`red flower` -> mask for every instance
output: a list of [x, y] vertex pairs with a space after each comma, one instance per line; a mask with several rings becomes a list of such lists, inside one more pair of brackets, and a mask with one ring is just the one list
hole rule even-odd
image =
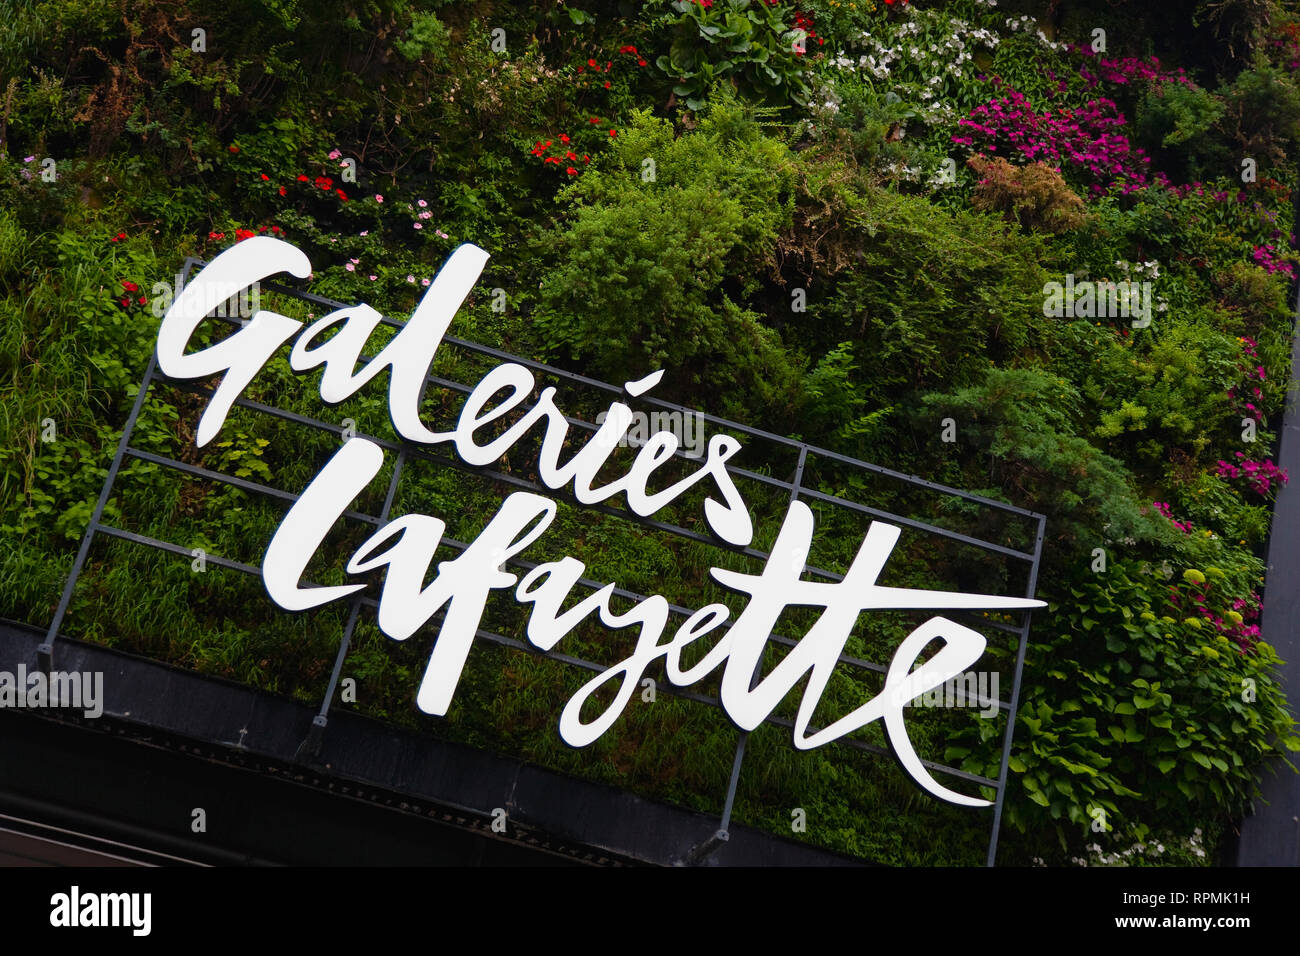
[[266, 225], [262, 225], [258, 227], [257, 232], [260, 233], [265, 231], [266, 229]]
[[297, 176], [297, 181], [302, 182], [309, 182], [309, 177], [301, 174]]
[[346, 202], [348, 201], [348, 197], [341, 188], [335, 190], [337, 195], [341, 201]]
[[122, 280], [121, 283], [122, 287], [128, 292], [134, 293], [139, 291], [139, 285], [127, 280]]
[[333, 180], [327, 177], [319, 176], [314, 180], [314, 185], [323, 191], [328, 191], [333, 188]]
[[565, 158], [571, 161], [576, 161], [578, 157], [575, 153], [571, 151], [566, 151]]
[[595, 125], [600, 123], [599, 117], [592, 117], [588, 120], [591, 124]]
[[129, 305], [129, 300], [125, 298], [120, 300], [120, 306], [123, 308], [127, 308]]
[[146, 297], [140, 296], [138, 300], [138, 304], [145, 305], [147, 301]]
[[577, 169], [571, 166], [566, 168], [566, 172], [569, 176], [576, 175]]
[[260, 176], [261, 180], [265, 181], [269, 181], [269, 177], [264, 173], [263, 172]]
[[229, 152], [233, 154], [237, 153], [240, 151], [238, 147], [232, 144], [228, 148]]
[[237, 228], [235, 231], [236, 242], [241, 241], [245, 239], [254, 237], [255, 233], [253, 231], [241, 228]]
[[583, 158], [582, 156], [582, 161], [585, 163], [589, 163], [590, 161], [589, 155], [584, 154]]
[[636, 47], [631, 45], [627, 45], [620, 47], [619, 52], [620, 54], [624, 53], [637, 54], [638, 52]]
[[566, 134], [560, 134], [560, 142], [566, 144], [570, 142], [570, 137]]
[[646, 62], [643, 58], [639, 58], [637, 62], [637, 65], [642, 67], [646, 66]]
[[593, 59], [588, 59], [587, 66], [592, 67], [599, 70], [598, 62]]
[[208, 240], [220, 240], [225, 238], [224, 232], [216, 232], [214, 231], [209, 233]]
[[609, 132], [610, 137], [616, 137], [617, 133], [615, 129], [610, 129]]
[[610, 89], [611, 87], [611, 82], [607, 80], [604, 84], [604, 88], [606, 89]]
[[281, 197], [286, 196], [286, 188], [283, 186], [279, 186], [278, 192]]

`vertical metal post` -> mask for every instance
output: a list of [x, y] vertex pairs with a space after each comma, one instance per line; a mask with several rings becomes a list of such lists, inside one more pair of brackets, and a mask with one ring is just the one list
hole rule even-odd
[[[1018, 650], [1013, 678], [1012, 692], [1004, 735], [994, 812], [986, 862], [986, 866], [991, 867], [995, 865], [1009, 766], [1009, 761], [1021, 688], [1023, 669], [1031, 623], [1031, 611], [1025, 610], [1022, 615]], [[1046, 516], [1040, 516], [1035, 540], [1034, 557], [1025, 596], [1032, 598], [1036, 588], [1039, 565], [1045, 532]]]
[[[750, 731], [742, 731], [739, 735], [735, 752], [722, 814], [718, 831], [710, 840], [698, 847], [694, 848], [688, 856], [689, 863], [699, 863], [728, 838], [730, 821], [732, 813], [747, 741], [750, 735]], [[808, 449], [807, 444], [801, 444], [794, 478], [789, 499], [791, 503], [797, 500], [805, 468]], [[757, 683], [762, 664], [761, 654], [749, 682], [751, 691]]]
[[[341, 674], [360, 612], [362, 599], [359, 593], [352, 598], [349, 614], [321, 706], [295, 756], [298, 761], [313, 759], [319, 755], [325, 729], [328, 725], [328, 714]], [[394, 501], [403, 468], [408, 456], [407, 448], [404, 442], [398, 454], [379, 516], [381, 524], [387, 522]], [[428, 384], [427, 374], [419, 391], [419, 401], [423, 401]]]
[[37, 648], [38, 664], [48, 677], [53, 665], [53, 646], [63, 622], [90, 548], [111, 493], [136, 424], [156, 372], [157, 357], [155, 352], [151, 356], [137, 395], [127, 419], [115, 454], [77, 553], [72, 570], [67, 580], [54, 616], [44, 640]]

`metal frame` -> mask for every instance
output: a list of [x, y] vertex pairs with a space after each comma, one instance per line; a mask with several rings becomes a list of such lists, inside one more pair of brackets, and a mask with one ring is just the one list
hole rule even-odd
[[[791, 502], [799, 498], [832, 505], [1029, 564], [1026, 598], [1035, 595], [1046, 521], [1041, 514], [871, 464], [838, 453], [653, 398], [642, 397], [638, 403], [660, 410], [695, 416], [710, 425], [774, 443], [798, 454], [793, 480], [788, 482], [728, 464], [730, 475], [788, 491]], [[803, 486], [804, 474], [810, 455], [1036, 522], [1033, 551], [1024, 551], [929, 524]], [[137, 449], [129, 443], [150, 388], [158, 382], [206, 396], [209, 390], [159, 374], [156, 353], [149, 362], [47, 634], [38, 649], [38, 663], [47, 674], [52, 670], [55, 644], [95, 536], [99, 533], [190, 558], [190, 548], [105, 524], [102, 517], [125, 458], [130, 457], [281, 500], [295, 502], [298, 494]], [[986, 865], [995, 865], [1011, 747], [1032, 613], [1024, 609], [1017, 626], [981, 619], [977, 625], [1017, 635], [1018, 643], [1010, 700], [995, 702], [1007, 715], [998, 778], [994, 780], [925, 759], [921, 763], [930, 770], [996, 789]], [[450, 466], [563, 500], [569, 497], [520, 476], [485, 468], [471, 468], [451, 455], [441, 455], [417, 445], [367, 436], [372, 442], [398, 454], [379, 515], [369, 515], [349, 510], [344, 516], [379, 527], [387, 522], [406, 461], [415, 458]], [[359, 596], [351, 599], [348, 617], [320, 709], [298, 751], [297, 759], [306, 763], [317, 756], [328, 722], [329, 710], [362, 607], [376, 608], [376, 599]], [[503, 362], [511, 362], [582, 387], [626, 398], [623, 388], [466, 340], [446, 336], [443, 344]], [[726, 841], [749, 732], [739, 733], [718, 830], [708, 841], [684, 851], [682, 863], [699, 864]], [[732, 547], [708, 535], [604, 505], [582, 505], [669, 534], [764, 560], [768, 553], [751, 547]], [[341, 436], [343, 427], [240, 397], [234, 405]], [[347, 305], [271, 282], [263, 288], [318, 306], [340, 309]], [[479, 628], [476, 638], [535, 654], [540, 652], [521, 640]], [[607, 665], [549, 651], [543, 657], [600, 673]], [[260, 568], [207, 553], [206, 562], [260, 577]], [[467, 395], [474, 386], [434, 376], [430, 371], [424, 383]], [[718, 698], [670, 686], [665, 692], [722, 709]], [[839, 664], [884, 673], [886, 666], [841, 654]], [[846, 737], [837, 744], [877, 754], [888, 754], [885, 748]], [[831, 581], [842, 580], [841, 574], [808, 565], [805, 573]], [[182, 285], [203, 261], [187, 257], [181, 276]], [[570, 426], [594, 433], [597, 425], [566, 415]], [[774, 633], [768, 640], [792, 648], [798, 641]], [[765, 723], [792, 729], [793, 720], [772, 716]], [[638, 602], [646, 596], [616, 587], [615, 594]], [[443, 544], [462, 551], [468, 544], [443, 537]], [[670, 605], [671, 613], [689, 617], [693, 609]], [[515, 558], [510, 564], [529, 570], [536, 564]], [[583, 578], [579, 584], [595, 590], [603, 583]], [[383, 324], [399, 330], [404, 324], [385, 316]], [[441, 611], [428, 626], [439, 626]]]

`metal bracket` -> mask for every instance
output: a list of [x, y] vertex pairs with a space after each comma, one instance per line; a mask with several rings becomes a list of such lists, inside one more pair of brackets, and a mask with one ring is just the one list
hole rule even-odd
[[698, 866], [705, 861], [724, 844], [729, 841], [729, 834], [727, 830], [719, 829], [712, 836], [689, 851], [680, 865], [691, 866]]
[[299, 763], [312, 762], [318, 758], [323, 740], [323, 733], [329, 721], [326, 716], [319, 714], [313, 717], [312, 724], [306, 737], [300, 745], [295, 754], [294, 760]]

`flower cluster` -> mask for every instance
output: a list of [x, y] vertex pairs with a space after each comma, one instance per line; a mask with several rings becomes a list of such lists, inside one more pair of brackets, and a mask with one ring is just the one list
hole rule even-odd
[[[1243, 388], [1249, 388], [1249, 395], [1257, 401], [1263, 399], [1262, 387], [1257, 383], [1266, 381], [1266, 371], [1263, 365], [1248, 366], [1238, 364], [1237, 369], [1246, 377], [1247, 381]], [[1254, 339], [1247, 337], [1239, 337], [1246, 358], [1257, 361], [1257, 344]], [[1244, 401], [1233, 410], [1237, 412], [1249, 412], [1252, 417], [1257, 418], [1261, 417], [1261, 410], [1252, 401]], [[1239, 399], [1235, 385], [1227, 391], [1227, 397], [1235, 402]]]
[[1169, 590], [1169, 604], [1188, 621], [1194, 622], [1199, 627], [1199, 621], [1207, 621], [1220, 636], [1235, 643], [1242, 654], [1252, 650], [1260, 638], [1260, 628], [1257, 622], [1260, 611], [1259, 595], [1252, 592], [1249, 599], [1235, 598], [1221, 614], [1211, 608], [1211, 596], [1214, 586], [1201, 571], [1189, 569], [1183, 573], [1186, 591], [1174, 584]]
[[[277, 235], [284, 235], [283, 230], [277, 225], [268, 226], [260, 225], [255, 231], [241, 227], [236, 227], [233, 232], [234, 240], [238, 242], [266, 232]], [[226, 239], [227, 235], [224, 231], [214, 231], [208, 233], [207, 240], [217, 242]]]
[[1042, 161], [1057, 165], [1068, 164], [1091, 179], [1092, 192], [1099, 195], [1120, 182], [1125, 193], [1150, 185], [1152, 181], [1168, 184], [1162, 172], [1151, 175], [1149, 158], [1119, 130], [1127, 123], [1112, 100], [1099, 98], [1078, 109], [1038, 112], [1023, 94], [1008, 86], [1006, 96], [992, 99], [958, 122], [967, 135], [954, 135], [951, 140], [957, 145], [976, 146], [991, 154], [1003, 153], [1024, 163]]
[[1065, 50], [1069, 48], [1069, 44], [1063, 42], [1059, 43], [1051, 41], [1037, 25], [1037, 21], [1033, 17], [1025, 15], [1015, 18], [1006, 18], [1005, 25], [1011, 33], [1022, 32], [1028, 34], [1032, 31], [1037, 37], [1041, 45], [1047, 50]]
[[1143, 81], [1156, 81], [1166, 83], [1175, 83], [1189, 87], [1194, 85], [1181, 67], [1171, 71], [1162, 69], [1157, 57], [1140, 58], [1134, 57], [1106, 59], [1094, 53], [1090, 46], [1075, 44], [1072, 48], [1074, 52], [1086, 57], [1096, 57], [1095, 65], [1096, 73], [1089, 71], [1086, 66], [1081, 66], [1079, 72], [1091, 89], [1103, 81], [1119, 85], [1126, 85]]
[[1152, 503], [1156, 511], [1165, 517], [1179, 530], [1188, 535], [1193, 530], [1194, 526], [1191, 521], [1179, 521], [1172, 516], [1172, 508], [1167, 502], [1157, 501]]
[[994, 50], [1001, 40], [995, 32], [939, 11], [909, 8], [910, 18], [896, 25], [886, 25], [884, 32], [875, 34], [864, 32], [828, 61], [841, 71], [857, 72], [876, 80], [889, 80], [898, 94], [908, 96], [919, 104], [918, 116], [927, 123], [951, 123], [958, 114], [942, 100], [960, 82], [973, 79], [973, 68], [969, 65], [978, 49]]
[[148, 300], [141, 292], [140, 286], [135, 282], [124, 279], [120, 282], [123, 292], [116, 302], [124, 310], [136, 306], [143, 306], [147, 304]]
[[1278, 258], [1276, 247], [1272, 245], [1256, 246], [1252, 252], [1252, 258], [1256, 264], [1270, 273], [1280, 273], [1290, 278], [1295, 278], [1294, 266], [1284, 259]]
[[[814, 27], [815, 14], [812, 12], [794, 11], [793, 15], [795, 31], [802, 31], [806, 40], [815, 40], [819, 46], [824, 45], [825, 39], [818, 36]], [[805, 54], [805, 44], [799, 41], [794, 47], [793, 52], [797, 55]]]
[[[585, 153], [580, 157], [571, 147], [573, 138], [566, 134], [560, 134], [558, 144], [553, 140], [537, 141], [531, 151], [532, 155], [543, 158], [543, 164], [553, 164], [564, 169], [566, 175], [573, 176], [579, 172], [578, 163], [586, 164], [590, 162], [590, 155]], [[610, 128], [609, 133], [611, 137], [616, 136], [616, 129]], [[595, 122], [599, 122], [599, 118], [592, 118]]]
[[1221, 459], [1217, 463], [1217, 473], [1220, 477], [1234, 479], [1245, 476], [1251, 489], [1261, 496], [1267, 496], [1274, 482], [1284, 485], [1290, 480], [1287, 470], [1278, 468], [1272, 460], [1255, 461], [1245, 458], [1244, 452], [1237, 452], [1236, 457], [1242, 460], [1236, 465]]
[[958, 18], [950, 19], [935, 11], [917, 12], [913, 19], [898, 26], [893, 45], [865, 31], [854, 45], [863, 52], [854, 60], [844, 49], [830, 62], [842, 69], [857, 67], [877, 79], [888, 78], [894, 65], [906, 55], [905, 63], [927, 77], [926, 86], [938, 86], [944, 76], [956, 77], [962, 74], [963, 65], [972, 59], [972, 49], [982, 46], [992, 51], [999, 43], [998, 35], [987, 29], [971, 27], [966, 21]]
[[[540, 158], [544, 165], [552, 165], [569, 177], [578, 175], [584, 165], [590, 163], [590, 153], [578, 151], [582, 148], [576, 145], [575, 138], [586, 138], [583, 133], [574, 132], [573, 136], [562, 132], [556, 138], [536, 141], [530, 151], [531, 155]], [[611, 59], [602, 63], [593, 57], [576, 66], [576, 73], [583, 77], [576, 85], [588, 89], [591, 85], [590, 75], [597, 74], [604, 79], [597, 80], [607, 91], [613, 85], [608, 77], [616, 70], [618, 63]], [[647, 62], [635, 45], [622, 45], [617, 52], [618, 56], [635, 61], [636, 68], [647, 67]], [[592, 128], [591, 133], [604, 126], [608, 132], [602, 138], [616, 138], [618, 134], [617, 128], [604, 122], [600, 116], [589, 116], [588, 123]], [[707, 9], [712, 4], [702, 4]]]

